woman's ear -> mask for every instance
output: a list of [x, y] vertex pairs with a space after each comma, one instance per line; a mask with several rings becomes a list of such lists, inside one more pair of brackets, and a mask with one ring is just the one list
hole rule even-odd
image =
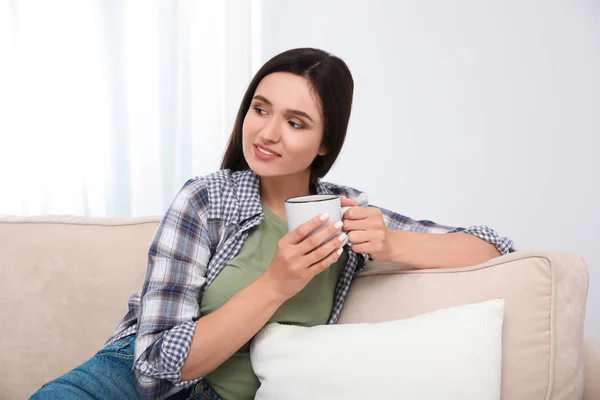
[[327, 153], [327, 151], [324, 145], [321, 145], [320, 150], [319, 148], [318, 155], [321, 156], [325, 156]]

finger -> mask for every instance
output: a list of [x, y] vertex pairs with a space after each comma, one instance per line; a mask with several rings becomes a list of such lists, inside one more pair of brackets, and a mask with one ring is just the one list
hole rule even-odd
[[306, 238], [300, 243], [298, 244], [299, 250], [301, 254], [307, 254], [311, 252], [323, 244], [329, 239], [341, 233], [341, 229], [344, 224], [340, 221], [329, 225], [323, 229]]
[[342, 230], [346, 232], [357, 231], [362, 231], [367, 230], [370, 226], [367, 219], [362, 219], [360, 220], [344, 220]]
[[316, 229], [325, 224], [329, 220], [329, 216], [326, 214], [322, 214], [314, 217], [312, 219], [304, 223], [286, 235], [287, 237], [289, 234], [289, 243], [293, 244], [297, 244], [301, 242], [311, 233]]
[[357, 203], [353, 200], [344, 196], [340, 196], [341, 201], [341, 205], [342, 207], [351, 206], [357, 206]]
[[343, 244], [347, 236], [345, 233], [340, 233], [342, 234], [336, 235], [321, 246], [315, 249], [311, 253], [306, 254], [306, 258], [305, 265], [311, 265], [316, 263], [328, 256], [331, 252], [339, 249]]
[[353, 220], [365, 219], [369, 217], [373, 212], [371, 209], [363, 207], [353, 207], [349, 209], [348, 209], [344, 215], [344, 220], [350, 219]]
[[338, 260], [342, 253], [344, 249], [340, 248], [339, 249], [335, 249], [325, 258], [309, 267], [309, 270], [314, 276], [322, 272], [329, 267]]
[[366, 231], [353, 231], [348, 233], [348, 239], [351, 244], [352, 242], [353, 250], [355, 250], [356, 251], [354, 246], [358, 245], [362, 243], [369, 242], [370, 238], [369, 237], [369, 233]]

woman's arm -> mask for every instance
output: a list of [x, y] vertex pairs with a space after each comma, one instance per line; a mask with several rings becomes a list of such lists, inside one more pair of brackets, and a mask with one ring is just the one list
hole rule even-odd
[[195, 330], [196, 320], [200, 317], [198, 301], [203, 286], [206, 282], [206, 269], [211, 256], [211, 246], [206, 224], [207, 223], [209, 199], [207, 187], [201, 180], [191, 179], [185, 183], [161, 221], [148, 251], [148, 261], [145, 279], [141, 294], [137, 328], [133, 373], [135, 385], [142, 399], [150, 399], [163, 398], [169, 394], [192, 386], [195, 381], [181, 381], [181, 368], [189, 351]]
[[[373, 260], [397, 263], [417, 268], [452, 268], [479, 264], [501, 255], [514, 251], [513, 242], [509, 239], [501, 236], [486, 226], [473, 226], [467, 229], [440, 225], [427, 220], [417, 221], [382, 208], [370, 206], [366, 207], [353, 207], [344, 214], [344, 228], [348, 233], [354, 252], [368, 253]], [[354, 206], [356, 201], [343, 197], [341, 206]]]
[[223, 305], [213, 312], [199, 319], [197, 323], [189, 354], [181, 370], [181, 381], [187, 381], [201, 377], [212, 371], [228, 359], [257, 333], [269, 320], [285, 300], [275, 291], [269, 282], [261, 276], [229, 299]]
[[397, 263], [415, 268], [454, 268], [479, 264], [501, 255], [496, 246], [476, 236], [461, 232], [444, 234], [433, 234], [396, 230], [389, 230], [387, 235], [389, 251], [388, 258], [389, 262]]
[[474, 265], [486, 262], [491, 259], [514, 251], [513, 241], [508, 238], [501, 236], [493, 230], [486, 226], [472, 226], [467, 229], [441, 225], [428, 220], [418, 221], [379, 207], [387, 230], [386, 257], [388, 261], [405, 265], [415, 268], [455, 268]]

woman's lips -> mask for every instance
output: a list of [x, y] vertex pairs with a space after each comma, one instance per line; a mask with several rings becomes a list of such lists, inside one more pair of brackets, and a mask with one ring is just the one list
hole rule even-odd
[[254, 146], [254, 152], [257, 158], [262, 159], [260, 160], [268, 161], [276, 159], [281, 157], [279, 155], [268, 152], [266, 150], [262, 149], [255, 145]]

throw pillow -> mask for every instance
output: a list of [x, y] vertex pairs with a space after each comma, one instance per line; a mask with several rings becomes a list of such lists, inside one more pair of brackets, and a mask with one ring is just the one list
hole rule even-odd
[[477, 400], [500, 399], [502, 336], [504, 299], [493, 300], [443, 309], [406, 319], [377, 323], [326, 325], [308, 328], [274, 323], [267, 324], [255, 337], [251, 346], [251, 358], [252, 366], [261, 383], [255, 399], [260, 400], [324, 399], [328, 400], [369, 398], [380, 399], [444, 399]]

